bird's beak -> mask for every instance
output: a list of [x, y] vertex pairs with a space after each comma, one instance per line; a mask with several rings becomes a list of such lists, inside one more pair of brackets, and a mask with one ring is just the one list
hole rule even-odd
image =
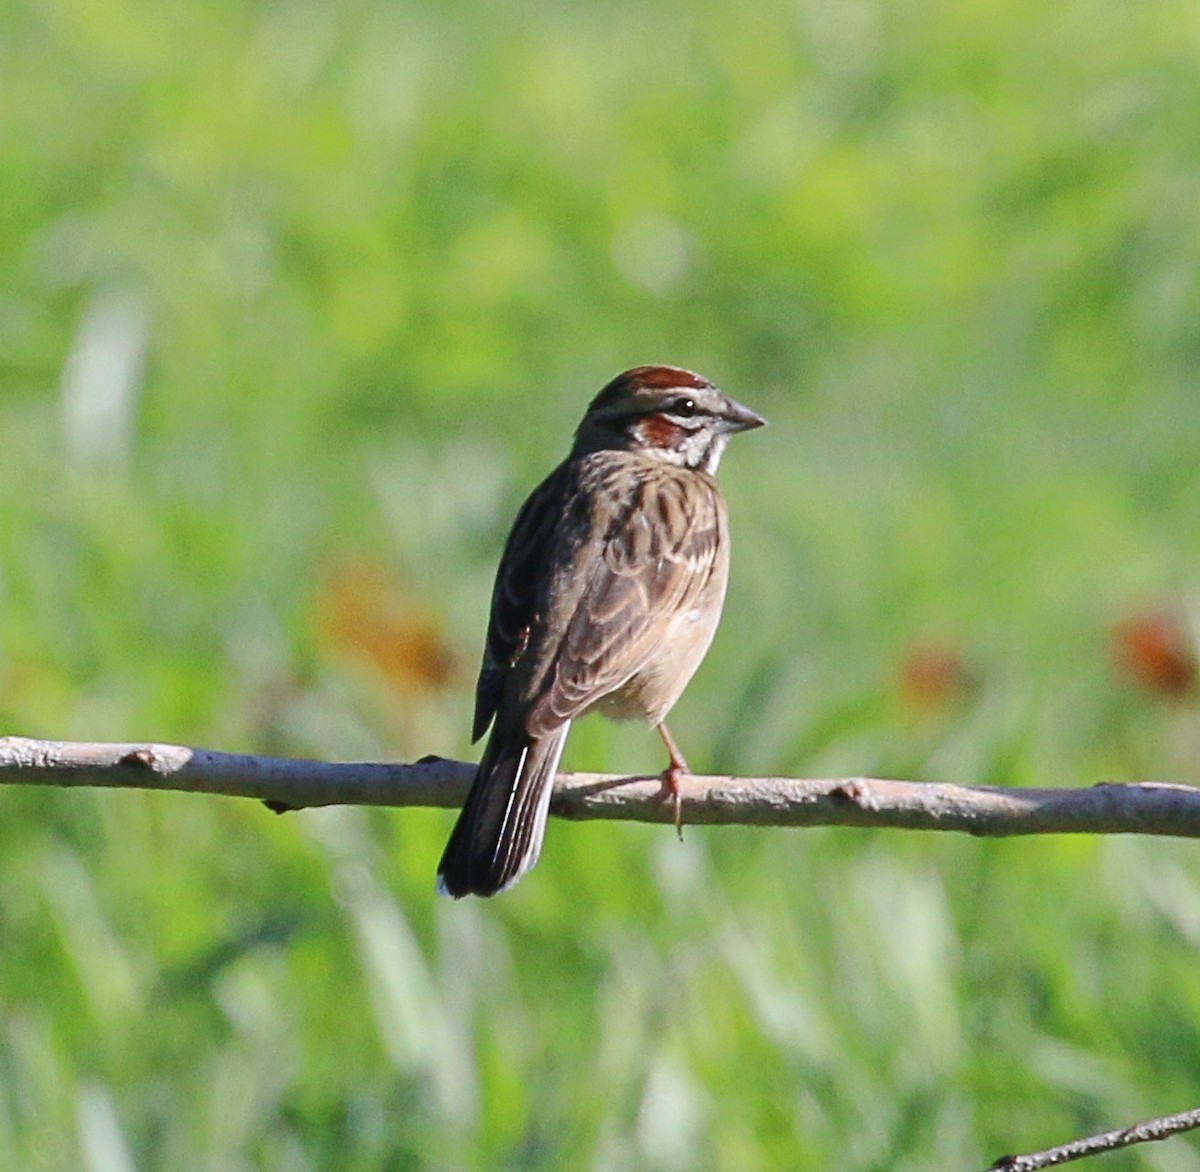
[[760, 427], [765, 425], [767, 421], [762, 416], [745, 406], [732, 399], [726, 398], [724, 408], [721, 413], [722, 430], [730, 434]]

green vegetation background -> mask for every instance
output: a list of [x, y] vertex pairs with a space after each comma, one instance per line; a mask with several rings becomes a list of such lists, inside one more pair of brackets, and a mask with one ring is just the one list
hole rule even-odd
[[[875, 773], [1020, 785], [1200, 776], [1200, 712], [1114, 670], [1112, 624], [1167, 606], [1189, 621], [1199, 582], [1200, 13], [1193, 1], [787, 0], [493, 6], [412, 2], [19, 0], [5, 9], [0, 47], [0, 709], [3, 731], [63, 738], [149, 738], [335, 759], [467, 755], [470, 697], [492, 569], [516, 504], [559, 457], [589, 395], [625, 365], [666, 360], [700, 369], [772, 421], [733, 446], [724, 470], [737, 548], [725, 625], [672, 726], [698, 768], [808, 775]], [[699, 829], [554, 824], [540, 869], [504, 899], [455, 905], [433, 898], [432, 874], [450, 815], [340, 809], [278, 818], [252, 803], [136, 793], [13, 789], [0, 794], [0, 1168], [127, 1169], [978, 1169], [999, 1155], [1200, 1103], [1200, 861], [1195, 844], [1131, 839], [982, 842], [919, 834]], [[661, 755], [650, 733], [587, 721], [573, 733], [567, 765], [644, 771]], [[1106, 1161], [1105, 1168], [1200, 1169], [1200, 1148], [1185, 1138]]]

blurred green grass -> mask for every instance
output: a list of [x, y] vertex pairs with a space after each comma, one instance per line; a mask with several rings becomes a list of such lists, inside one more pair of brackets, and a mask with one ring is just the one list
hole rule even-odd
[[[730, 599], [717, 643], [672, 723], [696, 766], [745, 772], [875, 773], [1027, 785], [1154, 777], [1196, 781], [1200, 725], [1194, 699], [1153, 695], [1114, 670], [1112, 624], [1166, 607], [1195, 624], [1200, 342], [1197, 12], [1180, 0], [1079, 4], [611, 4], [601, 8], [185, 3], [65, 0], [10, 6], [0, 44], [0, 716], [7, 731], [58, 737], [175, 739], [229, 749], [368, 758], [466, 755], [471, 691], [494, 560], [519, 499], [559, 457], [589, 395], [625, 365], [664, 360], [697, 368], [770, 417], [772, 428], [735, 445], [723, 470], [737, 545]], [[726, 1168], [958, 1169], [1200, 1101], [1195, 965], [1200, 901], [1194, 846], [1132, 839], [977, 842], [898, 834], [692, 829], [682, 847], [658, 827], [554, 824], [539, 871], [502, 901], [450, 906], [431, 896], [448, 814], [343, 810], [276, 818], [249, 804], [137, 793], [10, 791], [0, 821], [0, 1166], [31, 1169]], [[573, 732], [567, 765], [644, 771], [659, 755], [649, 733], [587, 721]], [[963, 665], [948, 692], [916, 704], [904, 672], [928, 653]], [[1200, 1169], [1187, 1139], [1108, 1159], [1109, 1168]]]

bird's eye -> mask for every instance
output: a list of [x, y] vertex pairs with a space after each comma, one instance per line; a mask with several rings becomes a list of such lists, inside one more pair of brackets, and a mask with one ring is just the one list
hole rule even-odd
[[686, 418], [694, 417], [699, 410], [694, 399], [686, 397], [677, 400], [672, 404], [670, 409], [672, 414]]

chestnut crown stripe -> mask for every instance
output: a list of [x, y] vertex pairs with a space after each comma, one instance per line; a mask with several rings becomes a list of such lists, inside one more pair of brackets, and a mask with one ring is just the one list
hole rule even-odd
[[666, 366], [643, 366], [629, 371], [623, 376], [618, 376], [617, 382], [635, 382], [641, 385], [658, 389], [670, 389], [676, 387], [698, 389], [710, 386], [708, 381], [692, 372], [682, 368]]
[[[649, 365], [631, 369], [617, 376], [598, 393], [592, 403], [590, 410], [602, 409], [611, 402], [625, 400], [630, 392], [638, 388], [664, 391], [676, 389], [683, 391], [690, 390], [715, 389], [709, 381], [690, 371], [677, 367]], [[661, 410], [660, 403], [649, 410]]]

